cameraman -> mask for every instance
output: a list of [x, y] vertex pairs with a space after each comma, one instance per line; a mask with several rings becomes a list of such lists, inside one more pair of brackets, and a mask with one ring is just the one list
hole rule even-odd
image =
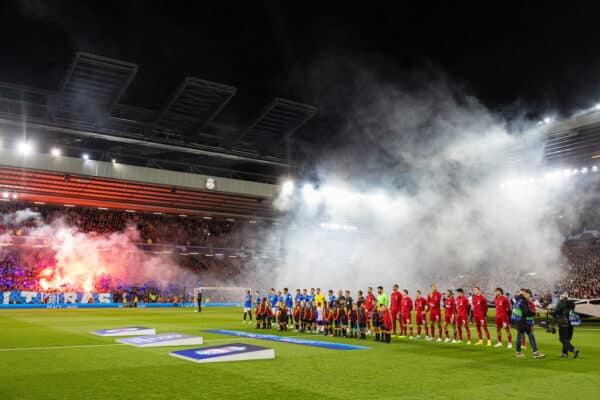
[[570, 312], [574, 311], [575, 305], [573, 301], [568, 300], [568, 293], [565, 292], [560, 295], [559, 300], [553, 313], [553, 315], [556, 319], [559, 327], [559, 339], [562, 344], [562, 358], [568, 358], [568, 353], [573, 352], [573, 358], [577, 358], [580, 349], [574, 348], [571, 342], [573, 336], [574, 328], [571, 323], [569, 316]]

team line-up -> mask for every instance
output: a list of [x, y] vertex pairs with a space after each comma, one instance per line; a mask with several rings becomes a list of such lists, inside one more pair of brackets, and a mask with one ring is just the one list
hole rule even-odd
[[[442, 295], [438, 290], [436, 284], [432, 284], [430, 293], [425, 297], [418, 289], [415, 293], [415, 299], [410, 298], [407, 289], [400, 291], [398, 285], [394, 285], [389, 299], [382, 286], [377, 286], [377, 293], [373, 294], [373, 288], [369, 287], [365, 296], [362, 290], [358, 290], [356, 302], [351, 296], [350, 291], [339, 290], [337, 295], [330, 289], [326, 297], [319, 288], [307, 290], [297, 289], [294, 297], [287, 288], [277, 292], [272, 287], [267, 296], [261, 297], [257, 290], [254, 297], [249, 289], [245, 295], [243, 323], [252, 322], [252, 310], [255, 312], [256, 328], [271, 329], [274, 324], [278, 324], [280, 331], [285, 331], [293, 324], [296, 332], [320, 333], [329, 336], [340, 336], [364, 339], [373, 332], [376, 341], [390, 343], [392, 337], [420, 339], [424, 330], [426, 341], [436, 340], [436, 326], [437, 328], [437, 342], [463, 343], [463, 327], [466, 334], [466, 344], [471, 344], [471, 331], [469, 327], [469, 313], [472, 312], [472, 318], [476, 328], [478, 339], [475, 345], [493, 346], [487, 324], [488, 301], [478, 287], [473, 288], [473, 295], [470, 301], [462, 289], [456, 289], [456, 298], [452, 290], [445, 291], [444, 314], [442, 321]], [[513, 310], [502, 288], [496, 288], [494, 301], [496, 310], [495, 319], [497, 334], [497, 343], [494, 347], [503, 347], [502, 331], [506, 331], [507, 347], [512, 349], [512, 340], [509, 318], [514, 320], [523, 319], [524, 324], [533, 325], [533, 317], [520, 315], [519, 309]], [[525, 289], [518, 294], [527, 300], [528, 308], [535, 313], [535, 306], [530, 297], [532, 292]], [[416, 336], [413, 327], [413, 313], [416, 326]], [[452, 339], [448, 329], [452, 327]], [[483, 333], [487, 341], [483, 342]]]

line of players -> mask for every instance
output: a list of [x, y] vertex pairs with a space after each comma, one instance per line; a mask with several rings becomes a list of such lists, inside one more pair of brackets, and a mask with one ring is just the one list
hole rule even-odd
[[[426, 341], [436, 340], [437, 330], [437, 341], [459, 343], [463, 341], [463, 327], [466, 334], [467, 344], [471, 344], [471, 331], [469, 327], [469, 316], [471, 312], [479, 340], [474, 345], [484, 345], [484, 333], [487, 347], [492, 345], [486, 318], [488, 310], [488, 303], [478, 287], [473, 288], [473, 294], [470, 302], [462, 289], [457, 289], [456, 298], [451, 290], [446, 290], [443, 304], [444, 315], [442, 320], [442, 295], [438, 290], [436, 284], [432, 284], [430, 292], [425, 298], [418, 289], [413, 302], [407, 290], [400, 291], [398, 285], [394, 285], [389, 297], [384, 293], [382, 285], [377, 287], [377, 293], [373, 294], [373, 288], [369, 287], [365, 296], [361, 290], [355, 302], [348, 291], [343, 292], [339, 290], [337, 296], [330, 289], [326, 298], [319, 288], [301, 291], [297, 289], [294, 298], [287, 288], [277, 294], [272, 287], [267, 297], [261, 298], [258, 290], [253, 298], [250, 290], [246, 293], [244, 307], [244, 324], [248, 316], [252, 322], [252, 312], [253, 306], [256, 317], [256, 328], [271, 328], [273, 324], [279, 324], [279, 331], [285, 331], [292, 323], [296, 332], [308, 332], [319, 333], [330, 336], [359, 337], [364, 340], [373, 328], [375, 340], [389, 343], [392, 337], [419, 339], [424, 330]], [[513, 347], [509, 321], [511, 310], [511, 304], [501, 288], [497, 288], [495, 295], [497, 342], [496, 347], [502, 347], [502, 330], [506, 332], [508, 349]], [[413, 311], [416, 328], [416, 337], [413, 327]], [[452, 337], [449, 329], [452, 328]]]

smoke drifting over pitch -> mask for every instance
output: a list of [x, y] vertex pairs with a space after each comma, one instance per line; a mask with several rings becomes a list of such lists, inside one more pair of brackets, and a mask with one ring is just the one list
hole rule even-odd
[[276, 271], [275, 284], [279, 286], [355, 289], [382, 284], [388, 290], [393, 282], [409, 289], [427, 289], [433, 280], [444, 288], [453, 288], [458, 276], [469, 274], [476, 278], [474, 283], [483, 286], [500, 285], [511, 291], [527, 283], [523, 279], [534, 274], [539, 289], [549, 288], [559, 279], [560, 247], [564, 238], [555, 222], [556, 212], [563, 199], [557, 185], [541, 180], [522, 180], [508, 186], [500, 184], [509, 176], [529, 171], [541, 172], [542, 133], [538, 125], [521, 120], [508, 121], [490, 112], [475, 99], [439, 79], [409, 91], [368, 79], [356, 79], [356, 86], [345, 94], [353, 100], [348, 114], [352, 116], [342, 131], [347, 144], [323, 159], [318, 166], [314, 186], [299, 183], [294, 194], [274, 203], [288, 211], [288, 222], [283, 234], [282, 246], [286, 248], [284, 264]]

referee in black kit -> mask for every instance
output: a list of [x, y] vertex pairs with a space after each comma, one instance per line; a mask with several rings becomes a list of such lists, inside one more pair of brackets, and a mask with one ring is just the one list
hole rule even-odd
[[197, 298], [197, 305], [198, 307], [197, 312], [201, 312], [202, 310], [202, 304], [201, 306], [202, 300], [202, 294], [201, 289], [198, 289]]

